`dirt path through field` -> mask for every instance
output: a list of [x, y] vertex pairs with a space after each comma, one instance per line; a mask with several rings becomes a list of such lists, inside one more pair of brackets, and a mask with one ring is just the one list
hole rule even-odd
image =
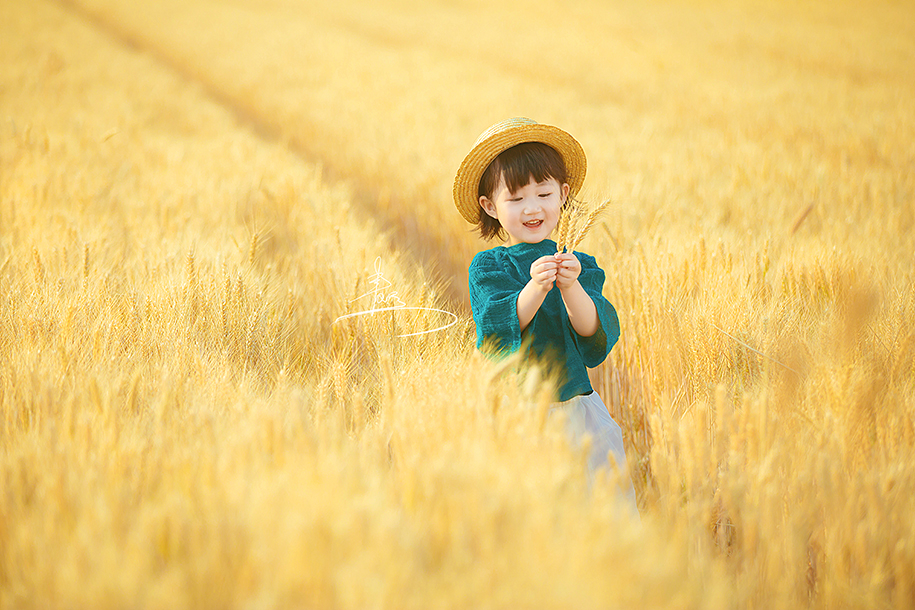
[[404, 216], [385, 203], [391, 194], [360, 172], [359, 168], [327, 153], [325, 148], [313, 146], [307, 137], [290, 133], [279, 116], [250, 98], [238, 95], [208, 72], [205, 64], [184, 61], [166, 45], [128, 27], [100, 11], [88, 9], [75, 0], [52, 0], [79, 19], [89, 24], [104, 35], [135, 51], [147, 54], [181, 78], [188, 87], [200, 90], [209, 98], [233, 114], [240, 126], [250, 130], [269, 144], [284, 146], [307, 163], [320, 166], [326, 183], [345, 183], [352, 194], [351, 201], [362, 215], [371, 219], [403, 255], [436, 287], [436, 291], [449, 301], [448, 306], [453, 311], [464, 311], [468, 307], [466, 282], [453, 281], [466, 275], [466, 259], [451, 256], [450, 238], [441, 231], [431, 230], [412, 216]]

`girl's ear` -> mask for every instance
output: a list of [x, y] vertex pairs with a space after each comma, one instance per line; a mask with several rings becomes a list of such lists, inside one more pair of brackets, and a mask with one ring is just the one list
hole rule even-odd
[[568, 183], [563, 183], [561, 186], [561, 205], [564, 205], [567, 199], [570, 192], [570, 187]]
[[497, 220], [498, 220], [498, 216], [496, 207], [490, 199], [485, 196], [480, 196], [479, 200], [479, 204], [488, 215]]

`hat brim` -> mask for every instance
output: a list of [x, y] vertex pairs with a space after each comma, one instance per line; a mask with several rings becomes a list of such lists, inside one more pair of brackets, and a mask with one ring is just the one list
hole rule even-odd
[[468, 222], [475, 224], [479, 221], [479, 184], [483, 173], [489, 165], [501, 152], [518, 144], [529, 142], [541, 142], [554, 148], [561, 156], [566, 166], [571, 197], [577, 194], [584, 181], [587, 165], [584, 150], [576, 139], [566, 132], [556, 127], [537, 123], [526, 119], [512, 119], [492, 127], [484, 133], [464, 159], [459, 168], [454, 181], [453, 192], [454, 203], [461, 214]]

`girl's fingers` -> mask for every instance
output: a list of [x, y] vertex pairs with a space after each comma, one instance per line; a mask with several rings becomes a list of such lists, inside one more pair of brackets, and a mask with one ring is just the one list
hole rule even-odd
[[580, 274], [577, 270], [565, 269], [560, 269], [557, 274], [557, 277], [566, 280], [574, 280], [578, 278]]
[[541, 281], [550, 281], [556, 278], [558, 274], [554, 272], [552, 273], [546, 273], [538, 274], [537, 278]]
[[559, 263], [551, 256], [545, 256], [533, 263], [531, 269], [531, 276], [534, 281], [542, 285], [549, 285], [553, 283], [558, 276], [559, 268]]
[[539, 266], [535, 267], [535, 273], [554, 272], [558, 270], [558, 266], [554, 264], [544, 264]]

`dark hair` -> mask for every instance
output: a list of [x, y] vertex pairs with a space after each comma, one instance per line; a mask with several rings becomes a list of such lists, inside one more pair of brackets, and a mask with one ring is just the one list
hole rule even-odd
[[[484, 196], [492, 200], [496, 190], [503, 180], [510, 193], [514, 192], [528, 184], [532, 178], [538, 183], [552, 178], [561, 184], [568, 182], [567, 170], [563, 158], [555, 149], [541, 142], [525, 142], [507, 149], [498, 155], [489, 165], [483, 173], [478, 188], [478, 198]], [[500, 222], [480, 207], [478, 211], [479, 219], [477, 226], [482, 237], [488, 240], [496, 236], [503, 237], [503, 229]]]

